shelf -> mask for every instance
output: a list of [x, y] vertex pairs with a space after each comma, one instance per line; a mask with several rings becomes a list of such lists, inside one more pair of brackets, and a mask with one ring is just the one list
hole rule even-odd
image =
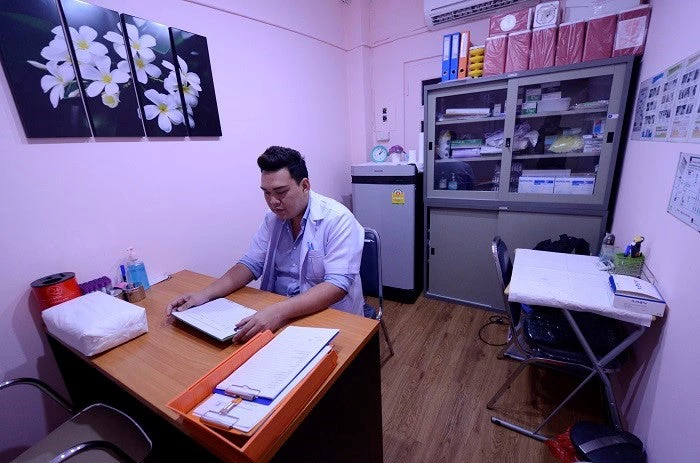
[[459, 118], [458, 117], [445, 119], [441, 121], [436, 121], [435, 126], [445, 125], [452, 125], [459, 124], [480, 122], [497, 121], [504, 121], [506, 116], [490, 116], [488, 117], [479, 117]]
[[587, 153], [573, 152], [568, 153], [551, 153], [541, 154], [523, 155], [513, 154], [512, 158], [513, 160], [520, 159], [539, 159], [556, 158], [567, 157], [571, 158], [578, 157], [593, 157], [600, 156], [600, 152]]
[[443, 163], [464, 162], [469, 162], [492, 161], [501, 161], [501, 155], [486, 155], [484, 156], [467, 157], [459, 158], [436, 159], [434, 163]]
[[598, 108], [596, 109], [583, 109], [562, 111], [542, 112], [534, 114], [521, 114], [516, 116], [516, 119], [522, 119], [542, 117], [557, 116], [577, 115], [582, 114], [607, 114], [609, 108]]

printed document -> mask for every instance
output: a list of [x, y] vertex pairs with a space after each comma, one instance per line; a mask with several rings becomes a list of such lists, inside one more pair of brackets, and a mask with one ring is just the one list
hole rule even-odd
[[325, 346], [269, 405], [261, 404], [256, 402], [242, 401], [229, 410], [225, 410], [232, 400], [232, 397], [217, 393], [211, 396], [194, 409], [192, 413], [197, 416], [201, 416], [208, 412], [220, 414], [220, 421], [226, 424], [230, 427], [243, 432], [249, 432], [263, 420], [288, 394], [296, 385], [300, 383], [323, 358], [331, 350], [331, 346]]
[[231, 339], [235, 333], [235, 326], [243, 319], [256, 313], [256, 311], [252, 309], [225, 298], [218, 298], [206, 303], [181, 312], [173, 311], [172, 315], [176, 318], [204, 332], [220, 341], [226, 341]]
[[280, 393], [338, 333], [338, 329], [288, 326], [266, 345], [217, 386], [217, 391], [226, 391], [230, 394], [240, 396], [248, 400], [259, 398], [271, 400], [275, 399]]

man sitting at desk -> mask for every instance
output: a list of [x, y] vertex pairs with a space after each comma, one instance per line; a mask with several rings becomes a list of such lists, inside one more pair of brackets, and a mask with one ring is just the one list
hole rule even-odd
[[260, 331], [277, 329], [290, 320], [331, 307], [362, 316], [364, 302], [359, 274], [365, 231], [349, 210], [335, 200], [311, 191], [305, 160], [297, 150], [272, 145], [256, 160], [261, 170], [261, 188], [271, 212], [267, 213], [246, 254], [220, 278], [201, 291], [185, 294], [168, 305], [167, 312], [182, 311], [220, 297], [224, 297], [262, 276], [261, 289], [287, 296], [294, 296], [260, 310], [254, 315], [243, 319], [236, 327], [238, 331], [232, 341], [244, 342]]

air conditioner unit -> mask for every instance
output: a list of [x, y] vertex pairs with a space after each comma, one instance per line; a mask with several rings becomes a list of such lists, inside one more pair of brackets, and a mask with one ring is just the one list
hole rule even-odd
[[482, 18], [490, 15], [499, 10], [513, 10], [521, 7], [530, 6], [537, 3], [537, 0], [464, 0], [460, 1], [456, 0], [424, 0], [424, 6], [425, 20], [429, 29], [437, 29]]

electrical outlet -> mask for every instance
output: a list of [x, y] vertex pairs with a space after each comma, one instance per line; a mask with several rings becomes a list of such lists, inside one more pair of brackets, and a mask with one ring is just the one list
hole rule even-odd
[[388, 131], [393, 130], [394, 122], [394, 114], [393, 107], [392, 103], [388, 101], [380, 102], [376, 105], [375, 114], [375, 131]]

